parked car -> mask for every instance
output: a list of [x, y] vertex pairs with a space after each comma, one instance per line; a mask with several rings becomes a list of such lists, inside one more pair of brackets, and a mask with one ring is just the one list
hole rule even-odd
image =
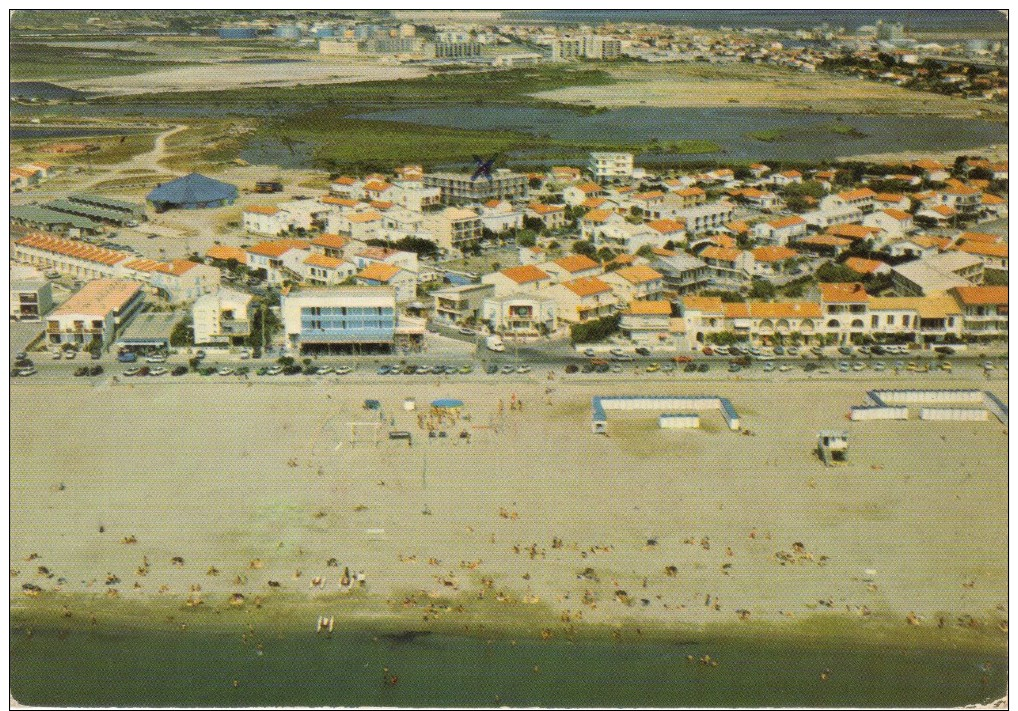
[[149, 371], [148, 375], [158, 377], [166, 374], [169, 372], [165, 367], [158, 367], [153, 368]]
[[635, 348], [636, 354], [643, 356], [649, 356], [651, 353], [650, 349], [646, 347], [641, 346]]
[[167, 362], [167, 356], [163, 355], [153, 355], [146, 357], [145, 361], [150, 364], [163, 363]]
[[28, 377], [36, 374], [37, 372], [36, 368], [31, 366], [17, 369], [17, 373], [19, 377]]
[[769, 362], [765, 364], [763, 368], [764, 372], [772, 372], [775, 370], [775, 366], [773, 362]]
[[782, 356], [786, 354], [785, 348], [779, 345], [774, 347], [773, 351], [775, 356]]
[[51, 358], [54, 360], [60, 360], [62, 357], [62, 352], [58, 349], [57, 349], [52, 352]]
[[793, 346], [786, 348], [787, 355], [792, 356], [798, 356], [800, 352], [800, 348]]
[[459, 334], [467, 336], [473, 336], [477, 334], [472, 329], [466, 328], [461, 328], [458, 330]]
[[731, 373], [736, 373], [741, 371], [742, 367], [735, 363], [730, 363], [727, 370]]
[[660, 364], [656, 363], [651, 363], [646, 366], [646, 372], [650, 373], [654, 373], [660, 371]]
[[494, 363], [491, 363], [486, 366], [485, 371], [487, 374], [492, 375], [498, 373], [499, 369], [498, 365]]
[[575, 364], [567, 364], [565, 367], [565, 372], [568, 374], [573, 374], [577, 372], [580, 368]]
[[315, 369], [315, 374], [320, 375], [327, 375], [333, 373], [333, 368], [329, 366], [321, 366]]
[[873, 369], [878, 372], [882, 372], [885, 370], [886, 366], [884, 362], [880, 361], [879, 361], [874, 364]]
[[136, 367], [127, 369], [122, 373], [126, 377], [131, 377], [139, 375], [141, 371], [141, 368]]
[[839, 353], [846, 356], [852, 355], [854, 349], [850, 346], [845, 345], [839, 347], [838, 350]]
[[343, 375], [348, 374], [352, 372], [352, 368], [348, 366], [340, 366], [336, 368], [334, 372], [338, 375]]
[[282, 373], [284, 369], [282, 366], [277, 365], [275, 366], [271, 366], [266, 369], [266, 375], [271, 376], [277, 375]]
[[501, 374], [511, 374], [515, 372], [514, 366], [506, 364], [502, 366], [500, 370]]
[[94, 365], [89, 368], [89, 375], [93, 377], [100, 375], [105, 371], [101, 365]]
[[228, 367], [221, 367], [215, 372], [220, 376], [228, 376], [233, 375], [234, 371]]
[[621, 353], [617, 354], [613, 354], [611, 359], [617, 362], [631, 362], [635, 361], [635, 357], [630, 354]]
[[100, 360], [102, 355], [101, 350], [97, 349], [90, 352], [90, 358], [93, 360]]
[[592, 348], [587, 348], [582, 352], [588, 357], [593, 357], [596, 353], [594, 349]]
[[135, 363], [137, 360], [137, 355], [132, 352], [124, 352], [117, 355], [117, 360], [122, 363]]
[[467, 374], [471, 374], [474, 369], [473, 365], [467, 364], [462, 366], [458, 369], [458, 373], [466, 375]]
[[519, 374], [526, 374], [531, 372], [531, 367], [528, 365], [521, 365], [515, 370]]
[[686, 364], [684, 368], [684, 372], [691, 373], [696, 372], [697, 368], [696, 364], [691, 362]]
[[171, 376], [178, 377], [187, 374], [188, 370], [187, 366], [179, 365], [174, 367], [171, 372]]
[[76, 368], [73, 374], [76, 377], [88, 376], [88, 370], [89, 370], [87, 366], [81, 367]]
[[18, 352], [15, 356], [15, 360], [19, 361], [23, 361], [28, 359], [28, 356], [26, 352]]
[[731, 350], [729, 346], [723, 345], [718, 345], [713, 348], [713, 351], [719, 355], [726, 356], [730, 354]]
[[703, 362], [698, 364], [697, 368], [698, 372], [703, 373], [709, 372], [710, 368], [710, 364], [706, 362]]
[[676, 356], [671, 359], [675, 363], [689, 363], [694, 361], [693, 357], [686, 355], [682, 355], [680, 356]]
[[707, 346], [705, 346], [702, 350], [703, 354], [709, 356], [713, 355], [715, 351], [711, 347]]

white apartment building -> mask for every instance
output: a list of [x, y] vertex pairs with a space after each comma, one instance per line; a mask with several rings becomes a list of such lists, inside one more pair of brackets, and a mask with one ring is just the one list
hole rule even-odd
[[634, 160], [633, 154], [621, 152], [594, 152], [589, 155], [588, 164], [588, 170], [598, 182], [614, 181], [633, 176]]
[[251, 333], [252, 321], [252, 296], [232, 289], [222, 288], [213, 293], [206, 294], [195, 301], [192, 307], [195, 345], [242, 345]]

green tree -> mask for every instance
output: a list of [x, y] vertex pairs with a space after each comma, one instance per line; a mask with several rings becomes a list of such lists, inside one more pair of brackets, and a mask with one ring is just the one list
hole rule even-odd
[[525, 248], [536, 246], [536, 237], [533, 232], [526, 230], [517, 235], [516, 240], [517, 246]]
[[600, 341], [606, 338], [617, 331], [621, 318], [621, 314], [614, 314], [614, 315], [606, 317], [572, 325], [570, 329], [571, 342], [575, 343], [582, 343]]
[[433, 241], [426, 239], [407, 236], [399, 240], [395, 244], [396, 248], [404, 251], [416, 253], [421, 258], [428, 258], [437, 256], [438, 252], [438, 247]]
[[174, 325], [170, 335], [170, 344], [175, 347], [188, 346], [193, 345], [193, 328], [191, 316], [189, 315], [183, 318]]
[[644, 244], [637, 250], [636, 254], [641, 257], [648, 258], [652, 257], [654, 254], [654, 247], [649, 244]]
[[777, 291], [774, 285], [769, 281], [762, 278], [756, 277], [753, 278], [749, 293], [750, 298], [770, 300], [768, 299], [773, 299]]
[[596, 248], [592, 242], [588, 240], [575, 240], [572, 246], [572, 251], [577, 254], [583, 255], [592, 258], [592, 259], [596, 257], [597, 252]]
[[860, 280], [861, 275], [844, 265], [832, 262], [827, 262], [819, 267], [814, 274], [819, 282], [854, 282]]

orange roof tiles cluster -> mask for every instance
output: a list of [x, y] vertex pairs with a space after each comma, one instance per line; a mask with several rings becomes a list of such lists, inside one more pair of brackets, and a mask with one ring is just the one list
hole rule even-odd
[[376, 211], [367, 211], [363, 212], [343, 215], [348, 222], [355, 224], [362, 224], [383, 219], [380, 213]]
[[628, 315], [646, 315], [671, 316], [671, 306], [670, 302], [661, 300], [635, 300], [630, 303], [628, 308], [624, 313]]
[[582, 220], [589, 222], [605, 222], [613, 214], [610, 210], [594, 209], [585, 214]]
[[659, 190], [653, 190], [645, 192], [635, 193], [634, 192], [633, 199], [645, 201], [658, 199], [664, 197], [665, 193]]
[[78, 315], [103, 316], [120, 309], [132, 299], [140, 290], [142, 286], [139, 282], [119, 279], [97, 279], [87, 283], [76, 293], [50, 314], [52, 316]]
[[1008, 244], [1000, 244], [970, 241], [965, 241], [955, 246], [953, 249], [977, 256], [984, 256], [1008, 259]]
[[767, 318], [771, 319], [786, 318], [818, 318], [822, 315], [820, 304], [813, 302], [736, 302], [736, 303], [723, 303], [723, 313], [726, 318]]
[[600, 268], [600, 264], [586, 255], [574, 254], [554, 260], [554, 264], [571, 273]]
[[983, 193], [981, 200], [982, 204], [989, 205], [996, 205], [1005, 204], [1008, 202], [1005, 198], [989, 193]]
[[873, 235], [880, 232], [879, 228], [868, 226], [853, 224], [838, 224], [828, 226], [826, 233], [855, 240], [867, 239]]
[[844, 266], [859, 274], [868, 275], [873, 274], [879, 269], [888, 265], [880, 261], [858, 257], [849, 257], [844, 262]]
[[931, 207], [932, 211], [944, 217], [951, 217], [957, 214], [957, 210], [949, 206], [945, 205], [939, 205], [932, 208]]
[[992, 243], [998, 243], [1003, 240], [1003, 236], [988, 233], [964, 232], [957, 236], [957, 242], [963, 242], [967, 241], [971, 242]]
[[189, 271], [199, 264], [189, 260], [179, 259], [169, 262], [160, 264], [153, 268], [153, 271], [157, 271], [175, 276], [181, 276]]
[[398, 250], [382, 247], [371, 246], [373, 247], [368, 247], [358, 252], [357, 256], [379, 261], [383, 261], [397, 254]]
[[349, 199], [332, 196], [324, 196], [320, 201], [326, 204], [337, 205], [345, 207], [355, 207], [360, 204], [360, 201], [353, 199]]
[[675, 192], [676, 195], [680, 197], [697, 197], [706, 196], [706, 191], [698, 187], [688, 187], [690, 188], [681, 189]]
[[31, 233], [18, 240], [17, 244], [79, 259], [111, 266], [128, 259], [130, 255], [126, 253], [93, 246], [84, 242], [62, 238], [43, 233]]
[[365, 184], [363, 188], [365, 192], [385, 192], [393, 186], [389, 183], [380, 181], [373, 181]]
[[959, 286], [950, 290], [957, 295], [962, 304], [967, 305], [991, 305], [1006, 306], [1008, 303], [1008, 286]]
[[737, 234], [745, 234], [749, 232], [750, 228], [749, 224], [744, 221], [733, 221], [724, 225], [724, 227]]
[[386, 263], [374, 262], [366, 266], [357, 275], [358, 278], [368, 280], [376, 281], [384, 283], [389, 281], [401, 271], [399, 267]]
[[273, 241], [262, 242], [246, 249], [249, 253], [272, 258], [277, 258], [288, 251], [295, 249], [300, 249], [305, 250], [310, 248], [310, 243], [298, 240], [279, 240]]
[[232, 247], [221, 245], [217, 245], [209, 249], [204, 255], [208, 258], [218, 260], [227, 261], [231, 259], [235, 260], [241, 264], [246, 264], [247, 260], [247, 253], [243, 249], [236, 247]]
[[891, 193], [879, 193], [874, 196], [875, 201], [882, 202], [900, 203], [906, 197], [901, 194]]
[[611, 286], [602, 280], [596, 277], [582, 277], [573, 280], [562, 282], [562, 286], [568, 289], [581, 298], [612, 291]]
[[592, 197], [588, 198], [581, 203], [581, 206], [590, 209], [596, 209], [608, 202], [608, 199], [603, 197]]
[[872, 189], [866, 188], [859, 189], [838, 193], [839, 197], [844, 200], [849, 201], [869, 198], [873, 198], [877, 195]]
[[743, 253], [740, 249], [718, 246], [709, 246], [700, 253], [702, 258], [733, 262], [740, 258]]
[[311, 266], [332, 269], [340, 267], [344, 262], [344, 260], [315, 253], [310, 255], [304, 260], [304, 264]]
[[589, 182], [575, 186], [582, 192], [589, 195], [603, 192], [603, 188], [599, 185], [593, 182]]
[[330, 233], [322, 233], [314, 238], [311, 242], [312, 245], [333, 249], [342, 249], [350, 243], [350, 239], [341, 235]]
[[663, 235], [684, 231], [686, 227], [685, 223], [680, 221], [669, 219], [660, 219], [648, 222], [646, 226], [652, 229]]
[[869, 297], [862, 283], [858, 282], [849, 282], [845, 283], [831, 282], [818, 284], [822, 301], [832, 303], [857, 303], [866, 302]]
[[354, 178], [347, 176], [341, 176], [332, 182], [335, 184], [349, 186], [355, 185], [358, 181]]
[[798, 225], [805, 224], [805, 220], [801, 217], [797, 215], [790, 216], [770, 221], [766, 223], [775, 229], [780, 229]]
[[820, 234], [803, 238], [798, 241], [799, 244], [806, 244], [823, 246], [842, 247], [847, 247], [852, 244], [852, 240], [828, 234]]
[[614, 273], [633, 284], [639, 284], [664, 278], [663, 275], [650, 267], [645, 265], [635, 265], [619, 269]]
[[499, 273], [510, 279], [518, 284], [522, 284], [549, 279], [551, 278], [547, 273], [533, 265], [521, 265], [502, 269]]
[[905, 221], [912, 218], [910, 213], [900, 210], [892, 208], [887, 208], [881, 211], [896, 220], [901, 221]]
[[123, 264], [124, 267], [136, 271], [149, 272], [157, 269], [162, 263], [155, 260], [147, 259], [137, 259]]
[[552, 205], [534, 202], [528, 205], [529, 210], [539, 215], [545, 215], [564, 212], [565, 206], [563, 205]]
[[752, 250], [755, 261], [766, 262], [776, 262], [786, 260], [798, 256], [799, 253], [795, 250], [784, 246], [763, 246]]
[[261, 214], [269, 216], [277, 214], [280, 210], [279, 208], [271, 206], [259, 205], [250, 205], [244, 209], [244, 212], [249, 213]]
[[682, 299], [684, 310], [693, 310], [717, 314], [723, 313], [724, 305], [720, 297], [687, 296]]

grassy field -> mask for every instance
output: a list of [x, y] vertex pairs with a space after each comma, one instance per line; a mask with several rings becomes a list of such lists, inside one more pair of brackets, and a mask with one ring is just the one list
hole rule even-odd
[[849, 124], [838, 121], [818, 126], [802, 127], [791, 126], [780, 128], [750, 132], [745, 135], [751, 138], [764, 142], [772, 142], [790, 140], [804, 133], [811, 133], [830, 134], [861, 138], [867, 135]]
[[926, 114], [972, 116], [980, 112], [999, 117], [1007, 117], [1007, 107], [929, 93], [909, 90], [887, 84], [819, 72], [805, 73], [774, 67], [742, 63], [719, 65], [700, 63], [675, 63], [664, 65], [629, 63], [607, 69], [615, 84], [593, 87], [575, 86], [548, 91], [535, 90], [535, 95], [544, 100], [608, 107], [643, 105], [665, 107], [743, 106], [750, 107], [771, 107], [832, 112], [885, 114]]
[[93, 136], [81, 140], [100, 147], [98, 151], [82, 154], [67, 155], [44, 153], [41, 148], [56, 141], [72, 141], [76, 139], [11, 140], [11, 159], [20, 162], [36, 160], [44, 160], [55, 164], [84, 166], [93, 165], [112, 165], [126, 161], [135, 156], [152, 150], [156, 132], [148, 133], [125, 134], [124, 136]]
[[121, 49], [107, 50], [63, 46], [57, 47], [39, 43], [18, 42], [10, 44], [10, 81], [64, 81], [88, 79], [99, 77], [137, 74], [177, 65], [158, 60], [154, 54]]

